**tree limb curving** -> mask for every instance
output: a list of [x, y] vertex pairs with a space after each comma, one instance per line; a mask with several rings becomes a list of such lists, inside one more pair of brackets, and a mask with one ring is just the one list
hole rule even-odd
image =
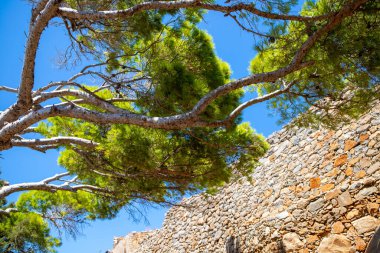
[[178, 1], [164, 1], [144, 2], [124, 10], [94, 11], [81, 11], [66, 7], [60, 7], [58, 11], [58, 15], [65, 18], [76, 19], [82, 19], [97, 20], [115, 18], [121, 18], [130, 17], [140, 12], [150, 10], [173, 10], [183, 8], [197, 8], [216, 11], [228, 14], [232, 12], [241, 11], [246, 11], [255, 15], [265, 18], [277, 20], [309, 21], [325, 20], [334, 15], [336, 13], [331, 13], [319, 16], [302, 16], [278, 14], [267, 12], [255, 8], [253, 4], [239, 3], [225, 6], [223, 5], [208, 3], [196, 0], [182, 0]]

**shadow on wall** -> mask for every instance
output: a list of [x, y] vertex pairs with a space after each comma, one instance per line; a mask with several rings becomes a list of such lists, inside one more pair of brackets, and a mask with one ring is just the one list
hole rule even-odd
[[229, 236], [226, 241], [226, 253], [241, 253], [239, 243], [239, 237]]
[[377, 230], [370, 241], [366, 251], [364, 252], [367, 253], [379, 253], [380, 251], [380, 227], [378, 227]]
[[278, 253], [286, 253], [286, 251], [284, 245], [283, 240], [280, 240], [277, 242], [278, 246], [278, 250], [279, 248]]

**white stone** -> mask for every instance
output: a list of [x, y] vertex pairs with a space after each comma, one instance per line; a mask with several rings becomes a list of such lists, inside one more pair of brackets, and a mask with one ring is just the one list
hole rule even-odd
[[359, 234], [363, 234], [367, 232], [373, 231], [380, 225], [380, 221], [374, 217], [370, 216], [366, 216], [352, 222], [352, 224]]
[[323, 198], [321, 198], [315, 201], [310, 203], [308, 207], [308, 208], [310, 212], [315, 212], [321, 208], [324, 204], [325, 202]]
[[298, 249], [301, 249], [304, 245], [300, 239], [297, 233], [288, 233], [284, 235], [282, 241], [286, 252], [290, 252], [294, 251]]
[[286, 211], [282, 212], [276, 215], [276, 218], [280, 219], [284, 219], [288, 217], [289, 215], [290, 214]]

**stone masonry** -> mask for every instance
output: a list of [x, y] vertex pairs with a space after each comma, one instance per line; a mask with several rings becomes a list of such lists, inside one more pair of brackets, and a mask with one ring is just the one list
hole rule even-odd
[[260, 252], [335, 253], [364, 252], [369, 240], [380, 223], [379, 217], [380, 163], [380, 104], [378, 103], [366, 114], [356, 121], [343, 126], [338, 130], [284, 129], [267, 138], [272, 147], [261, 161], [262, 165], [255, 170], [250, 181], [242, 180], [223, 187], [218, 194], [212, 196], [198, 195], [183, 200], [180, 206], [175, 206], [167, 212], [162, 228], [154, 231], [130, 234], [116, 242], [115, 248], [122, 248], [122, 253], [143, 253], [147, 252], [176, 253], [198, 252], [203, 253], [225, 252], [230, 253]]

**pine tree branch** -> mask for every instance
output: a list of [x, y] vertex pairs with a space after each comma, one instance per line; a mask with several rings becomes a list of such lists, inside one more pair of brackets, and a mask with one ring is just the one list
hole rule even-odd
[[78, 90], [65, 89], [63, 90], [59, 90], [48, 92], [43, 93], [34, 99], [34, 103], [37, 104], [41, 103], [49, 99], [54, 98], [68, 96], [72, 96], [83, 99], [85, 101], [89, 104], [94, 105], [107, 111], [114, 113], [122, 113], [126, 111], [124, 110], [113, 105], [113, 104], [106, 100], [100, 98], [93, 93], [80, 91]]
[[51, 182], [55, 181], [62, 178], [63, 177], [70, 175], [70, 173], [68, 172], [63, 172], [65, 173], [60, 173], [48, 178], [42, 180], [41, 182], [42, 182], [46, 184], [50, 183]]
[[0, 209], [0, 216], [3, 215], [7, 215], [7, 216], [11, 213], [17, 212], [20, 211], [16, 208], [8, 208], [4, 209]]
[[93, 148], [97, 146], [99, 144], [93, 141], [81, 138], [75, 137], [51, 137], [53, 138], [31, 139], [16, 139], [18, 140], [13, 139], [10, 143], [14, 146], [25, 147], [29, 147], [33, 148], [38, 147], [43, 147], [47, 146], [58, 147], [64, 145], [68, 145], [72, 144], [79, 145], [83, 147]]
[[59, 180], [63, 177], [68, 175], [68, 173], [61, 173], [49, 178], [47, 178], [38, 182], [34, 182], [22, 183], [4, 186], [0, 189], [0, 199], [4, 198], [14, 193], [24, 191], [36, 190], [50, 192], [63, 191], [76, 192], [79, 190], [83, 190], [91, 192], [110, 193], [106, 189], [91, 185], [83, 184], [79, 184], [71, 186], [70, 184], [75, 182], [69, 181], [61, 185], [49, 184], [51, 182]]
[[34, 85], [35, 63], [38, 47], [43, 30], [46, 28], [49, 22], [56, 14], [61, 0], [48, 0], [50, 1], [43, 0], [37, 5], [33, 14], [29, 29], [29, 33], [26, 44], [20, 85], [18, 89], [18, 99], [16, 103], [4, 111], [0, 115], [0, 129], [7, 122], [13, 121], [32, 107], [32, 90]]
[[82, 11], [66, 7], [60, 7], [58, 11], [58, 15], [64, 18], [75, 19], [81, 20], [86, 19], [94, 21], [99, 20], [105, 20], [110, 19], [131, 17], [138, 13], [149, 10], [174, 10], [184, 8], [196, 8], [221, 12], [227, 14], [239, 11], [245, 11], [260, 17], [269, 19], [278, 20], [307, 21], [312, 21], [325, 20], [335, 15], [334, 12], [318, 16], [303, 16], [280, 14], [262, 11], [254, 7], [254, 4], [250, 3], [240, 3], [229, 5], [222, 5], [204, 2], [197, 0], [181, 0], [179, 1], [165, 1], [143, 2], [127, 9], [121, 10], [97, 11]]
[[5, 86], [0, 86], [0, 91], [5, 91], [14, 93], [18, 93], [18, 89]]
[[276, 91], [263, 95], [263, 96], [251, 99], [241, 104], [237, 107], [229, 114], [227, 118], [221, 121], [217, 122], [215, 122], [216, 125], [220, 125], [220, 124], [224, 125], [229, 123], [227, 122], [233, 122], [234, 119], [239, 116], [240, 113], [245, 109], [255, 104], [257, 104], [268, 100], [288, 92], [292, 86], [296, 83], [296, 81], [292, 81], [292, 82], [284, 86], [284, 88], [276, 90]]
[[21, 82], [19, 90], [18, 104], [27, 109], [31, 108], [32, 100], [32, 90], [34, 85], [34, 81], [35, 61], [36, 56], [41, 35], [43, 31], [46, 27], [48, 23], [55, 15], [58, 8], [58, 4], [62, 1], [60, 0], [51, 0], [47, 1], [42, 1], [41, 4], [45, 3], [44, 7], [40, 6], [38, 7], [41, 9], [35, 16], [31, 23], [29, 34], [27, 41], [22, 73], [21, 78]]

